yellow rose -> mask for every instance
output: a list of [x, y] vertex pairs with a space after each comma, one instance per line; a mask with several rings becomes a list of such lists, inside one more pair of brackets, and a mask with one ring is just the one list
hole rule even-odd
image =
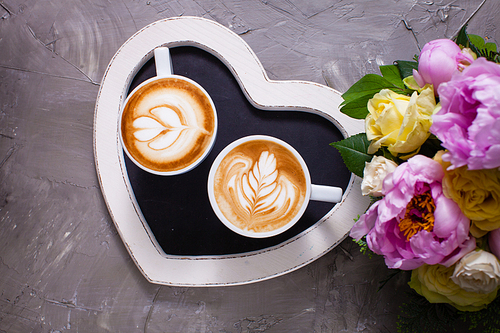
[[441, 158], [441, 152], [434, 158], [440, 162], [445, 170], [445, 175], [443, 179], [443, 192], [445, 196], [452, 199], [458, 204], [465, 216], [471, 219], [472, 223], [470, 231], [473, 236], [477, 238], [484, 236], [488, 232], [500, 228], [500, 170], [496, 169], [468, 170], [466, 166], [450, 170], [446, 170], [451, 164], [448, 162], [443, 162]]
[[401, 158], [408, 158], [417, 153], [421, 145], [426, 141], [430, 134], [429, 129], [432, 123], [432, 115], [436, 104], [433, 90], [431, 86], [426, 86], [420, 94], [414, 92], [411, 97], [404, 95], [398, 94], [388, 89], [382, 90], [369, 100], [368, 105], [369, 114], [365, 120], [365, 128], [368, 140], [371, 141], [368, 151], [369, 154], [374, 154], [381, 146], [387, 146], [390, 152], [395, 156], [406, 154]]
[[447, 267], [440, 265], [427, 265], [425, 264], [412, 271], [411, 281], [409, 283], [410, 287], [423, 296], [431, 303], [447, 303], [462, 311], [478, 311], [485, 308], [487, 304], [491, 303], [496, 297], [499, 287], [490, 293], [479, 293], [467, 291], [458, 286], [451, 278], [455, 269], [454, 265]]

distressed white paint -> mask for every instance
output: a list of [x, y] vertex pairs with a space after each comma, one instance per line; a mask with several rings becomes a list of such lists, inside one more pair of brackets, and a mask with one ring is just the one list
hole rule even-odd
[[213, 54], [226, 64], [237, 80], [248, 99], [255, 107], [265, 110], [294, 110], [318, 114], [333, 122], [346, 137], [363, 131], [363, 123], [352, 119], [339, 112], [339, 106], [342, 101], [339, 92], [320, 84], [302, 81], [273, 81], [268, 78], [256, 55], [244, 41], [230, 30], [213, 21], [196, 17], [181, 17], [157, 21], [138, 31], [116, 53], [106, 71], [96, 104], [94, 128], [94, 144], [96, 164], [102, 190], [112, 217], [123, 241], [134, 261], [147, 279], [155, 283], [179, 286], [210, 286], [244, 284], [275, 277], [302, 267], [324, 254], [343, 240], [352, 226], [360, 208], [368, 206], [368, 200], [360, 195], [359, 185], [356, 177], [352, 176], [342, 202], [338, 204], [317, 224], [290, 240], [272, 248], [243, 254], [216, 256], [174, 256], [165, 254], [157, 244], [135, 200], [127, 175], [118, 136], [118, 114], [131, 80], [144, 63], [151, 58], [155, 48], [162, 46], [172, 47], [182, 45], [196, 46]]

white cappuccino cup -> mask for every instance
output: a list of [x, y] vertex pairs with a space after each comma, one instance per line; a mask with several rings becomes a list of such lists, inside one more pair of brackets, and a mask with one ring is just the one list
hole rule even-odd
[[263, 238], [277, 235], [291, 228], [301, 217], [305, 211], [310, 200], [330, 202], [340, 202], [342, 198], [342, 189], [338, 187], [311, 184], [310, 174], [305, 162], [299, 153], [287, 143], [277, 138], [264, 135], [254, 135], [241, 138], [231, 143], [221, 151], [213, 163], [208, 177], [208, 194], [211, 205], [219, 220], [228, 228], [241, 235], [254, 238]]
[[202, 162], [210, 152], [214, 144], [218, 126], [217, 115], [214, 103], [206, 90], [196, 82], [186, 77], [172, 74], [169, 49], [165, 47], [160, 47], [154, 50], [154, 56], [157, 76], [144, 81], [134, 89], [124, 101], [119, 118], [120, 141], [124, 150], [130, 159], [140, 168], [151, 173], [159, 175], [177, 175], [190, 171]]

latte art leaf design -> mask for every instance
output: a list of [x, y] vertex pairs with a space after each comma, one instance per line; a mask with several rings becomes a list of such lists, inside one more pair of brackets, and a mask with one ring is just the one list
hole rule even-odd
[[141, 116], [133, 121], [133, 126], [135, 129], [134, 136], [138, 141], [147, 142], [149, 147], [156, 150], [161, 150], [169, 147], [174, 144], [181, 134], [183, 130], [190, 129], [199, 129], [197, 128], [183, 125], [179, 116], [173, 109], [165, 106], [159, 106], [150, 111], [151, 116]]
[[[263, 151], [258, 160], [248, 172], [242, 174], [235, 174], [228, 180], [228, 187], [233, 196], [233, 200], [244, 210], [250, 223], [247, 228], [252, 229], [252, 224], [258, 220], [262, 220], [262, 216], [269, 216], [269, 218], [278, 218], [287, 214], [294, 205], [296, 198], [296, 186], [288, 179], [284, 175], [280, 175], [277, 166], [277, 161], [275, 155], [271, 154], [267, 151]], [[244, 161], [238, 161], [244, 165], [250, 166]]]

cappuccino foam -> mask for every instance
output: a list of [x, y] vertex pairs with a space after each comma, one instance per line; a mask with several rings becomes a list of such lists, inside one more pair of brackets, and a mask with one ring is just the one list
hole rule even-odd
[[272, 231], [286, 225], [295, 218], [303, 206], [306, 195], [307, 183], [305, 175], [301, 165], [297, 158], [288, 149], [277, 143], [265, 140], [257, 140], [243, 143], [235, 147], [223, 158], [214, 175], [214, 196], [218, 206], [224, 216], [239, 229], [252, 232], [263, 232]]
[[139, 88], [129, 99], [123, 110], [121, 128], [122, 140], [130, 155], [139, 163], [145, 167], [155, 171], [164, 172], [182, 170], [201, 158], [210, 145], [216, 129], [216, 116], [210, 100], [200, 88], [185, 80], [173, 77], [168, 77], [155, 80]]

